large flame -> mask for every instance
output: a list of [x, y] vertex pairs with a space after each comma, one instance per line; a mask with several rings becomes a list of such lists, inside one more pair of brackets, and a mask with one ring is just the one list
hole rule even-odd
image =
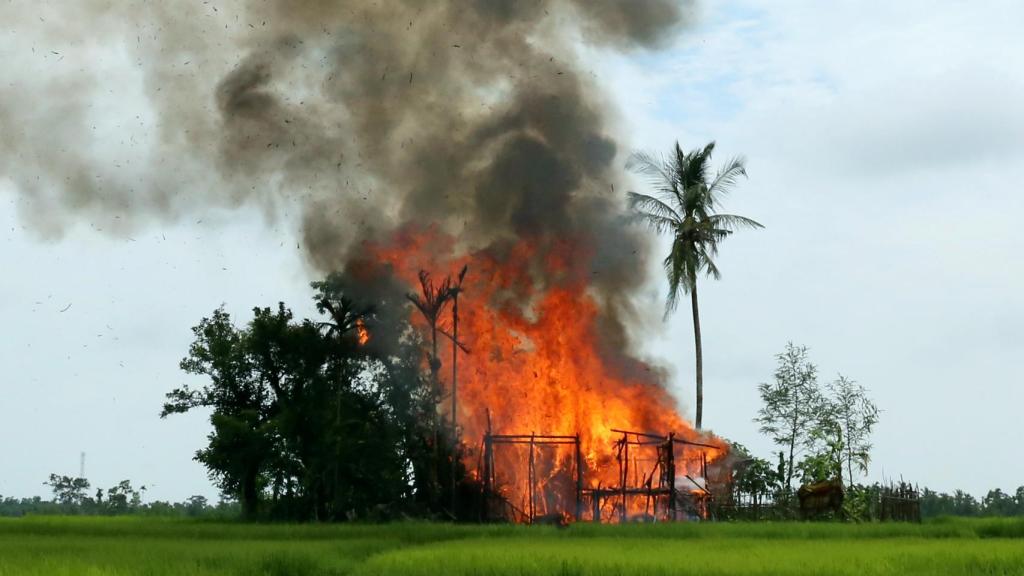
[[[588, 290], [592, 254], [583, 243], [569, 238], [533, 242], [521, 240], [499, 250], [491, 248], [454, 257], [454, 239], [436, 230], [404, 229], [385, 242], [366, 244], [364, 254], [379, 265], [390, 266], [395, 275], [416, 287], [419, 270], [431, 271], [436, 277], [455, 273], [464, 265], [471, 267], [459, 303], [459, 339], [471, 349], [467, 355], [460, 352], [457, 378], [458, 422], [466, 448], [465, 465], [475, 471], [480, 461], [481, 440], [490, 428], [500, 434], [580, 435], [587, 488], [622, 486], [614, 443], [623, 436], [613, 428], [667, 434], [721, 447], [716, 449], [690, 447], [679, 463], [680, 477], [700, 475], [701, 460], [713, 461], [726, 453], [726, 444], [717, 438], [700, 434], [678, 413], [676, 401], [660, 382], [661, 372], [629, 357], [625, 350], [608, 350], [599, 337], [600, 306]], [[574, 445], [538, 447], [536, 465], [538, 514], [571, 511]], [[525, 510], [528, 497], [528, 455], [525, 447], [505, 446], [495, 451], [495, 467], [502, 491], [510, 503]], [[628, 483], [640, 484], [653, 464], [650, 459], [634, 460]], [[450, 364], [440, 371], [444, 391], [450, 390]], [[413, 325], [426, 328], [422, 318], [414, 312]], [[442, 411], [450, 411], [450, 402], [442, 402]], [[450, 307], [445, 313], [445, 323], [450, 322]], [[451, 341], [440, 341], [446, 350]]]

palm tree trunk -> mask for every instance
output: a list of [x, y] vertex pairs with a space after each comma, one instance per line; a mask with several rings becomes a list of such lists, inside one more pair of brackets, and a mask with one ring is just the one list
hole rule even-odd
[[695, 360], [696, 374], [696, 412], [695, 425], [698, 430], [702, 428], [703, 398], [703, 380], [702, 349], [698, 302], [697, 288], [696, 281], [692, 282], [691, 297], [692, 312], [694, 328], [695, 348], [696, 362]]
[[452, 319], [453, 325], [452, 348], [451, 416], [452, 451], [451, 460], [451, 503], [451, 514], [456, 516], [456, 481], [458, 448], [457, 407], [457, 385], [458, 321], [458, 292], [453, 292], [453, 298]]
[[[431, 505], [440, 506], [441, 496], [440, 452], [439, 448], [440, 436], [439, 430], [442, 424], [439, 420], [439, 416], [435, 413], [433, 432], [433, 457], [432, 468]], [[432, 391], [439, 405], [441, 401], [439, 377], [440, 362], [437, 353], [437, 322], [436, 317], [431, 321], [432, 349], [430, 363]]]

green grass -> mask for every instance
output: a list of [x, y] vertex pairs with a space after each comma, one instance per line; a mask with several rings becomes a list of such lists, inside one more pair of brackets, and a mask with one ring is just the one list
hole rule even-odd
[[471, 574], [514, 575], [547, 574], [707, 574], [1024, 574], [1024, 520], [941, 520], [918, 525], [892, 524], [850, 525], [820, 523], [698, 524], [603, 526], [581, 524], [562, 530], [548, 527], [494, 526], [463, 526], [421, 523], [381, 525], [271, 525], [142, 518], [36, 518], [0, 519], [0, 576], [43, 575], [245, 575], [278, 576], [316, 575]]

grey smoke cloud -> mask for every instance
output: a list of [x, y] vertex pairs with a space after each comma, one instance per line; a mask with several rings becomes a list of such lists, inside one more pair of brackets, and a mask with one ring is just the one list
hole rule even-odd
[[[0, 92], [0, 118], [5, 134], [0, 170], [20, 191], [23, 214], [42, 232], [52, 234], [81, 218], [113, 230], [128, 230], [151, 218], [165, 219], [244, 202], [263, 203], [271, 215], [284, 203], [297, 202], [304, 215], [304, 234], [311, 261], [324, 271], [338, 268], [352, 239], [414, 219], [441, 223], [467, 237], [485, 242], [497, 233], [513, 235], [557, 228], [569, 222], [574, 195], [605, 194], [614, 175], [608, 170], [616, 153], [599, 94], [575, 69], [571, 39], [623, 49], [657, 47], [683, 24], [685, 6], [672, 0], [615, 1], [333, 2], [111, 3], [93, 0], [46, 6], [10, 3], [2, 9], [5, 21], [16, 23], [4, 50], [12, 55], [29, 41], [34, 52], [49, 50], [61, 58], [26, 64]], [[149, 120], [122, 110], [97, 111], [96, 103], [125, 92], [131, 83], [84, 65], [103, 50], [130, 60], [142, 74], [138, 92]], [[127, 142], [117, 142], [110, 159], [109, 140], [93, 124], [100, 113]]]
[[[358, 241], [384, 237], [403, 225], [434, 226], [459, 238], [455, 250], [485, 250], [495, 255], [523, 238], [539, 245], [538, 260], [553, 239], [570, 238], [593, 252], [590, 286], [604, 313], [600, 319], [611, 362], [629, 372], [649, 369], [621, 356], [630, 341], [623, 317], [640, 315], [631, 298], [646, 278], [647, 240], [622, 221], [619, 151], [601, 92], [579, 68], [575, 55], [577, 42], [615, 50], [654, 50], [677, 34], [686, 21], [689, 4], [672, 0], [477, 0], [472, 2], [242, 1], [197, 4], [155, 3], [114, 4], [93, 0], [34, 11], [26, 4], [4, 6], [3, 17], [31, 35], [33, 50], [46, 48], [62, 58], [46, 60], [55, 70], [26, 67], [0, 93], [0, 121], [9, 135], [0, 151], [0, 173], [15, 184], [22, 216], [44, 234], [59, 235], [66, 226], [84, 223], [122, 235], [153, 220], [172, 220], [248, 203], [258, 204], [270, 220], [298, 212], [303, 248], [310, 263], [321, 272], [344, 270]], [[128, 60], [139, 73], [134, 79], [109, 76], [86, 63], [97, 53]], [[97, 102], [136, 102], [135, 107], [97, 109]], [[26, 43], [26, 37], [5, 43], [5, 51]], [[538, 277], [539, 288], [552, 279]]]

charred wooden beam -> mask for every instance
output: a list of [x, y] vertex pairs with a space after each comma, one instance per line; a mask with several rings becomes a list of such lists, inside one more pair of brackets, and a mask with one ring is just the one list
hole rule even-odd
[[668, 495], [671, 489], [667, 488], [653, 488], [649, 489], [646, 487], [628, 488], [624, 489], [620, 487], [608, 487], [606, 488], [584, 488], [584, 494], [600, 495], [602, 497], [618, 496], [624, 493], [628, 495], [639, 495], [646, 496], [648, 493], [659, 496]]
[[522, 439], [526, 440], [535, 439], [533, 440], [546, 439], [574, 440], [578, 437], [574, 435], [543, 435], [539, 434], [535, 435], [517, 434], [519, 435], [499, 434], [489, 434], [495, 439]]
[[[672, 433], [668, 436], [655, 434], [644, 432], [629, 431], [618, 429], [611, 429], [612, 432], [652, 439], [658, 441], [664, 442], [668, 440], [670, 435], [672, 437], [674, 442], [681, 444], [708, 448], [712, 449], [721, 450], [721, 447], [703, 443], [695, 442], [683, 439], [675, 438], [675, 433]], [[633, 444], [636, 445], [636, 441], [632, 441]]]
[[680, 439], [674, 439], [674, 442], [680, 444], [701, 447], [718, 450], [721, 450], [722, 448], [717, 446]]
[[659, 435], [648, 433], [642, 432], [630, 431], [618, 429], [610, 429], [612, 432], [619, 433], [626, 435], [632, 435], [640, 437], [644, 437], [648, 438], [657, 439], [664, 441], [666, 437], [663, 435]]
[[549, 440], [539, 439], [535, 441], [532, 441], [528, 439], [524, 440], [515, 439], [511, 440], [491, 437], [493, 444], [520, 445], [533, 445], [540, 446], [545, 445], [549, 446], [554, 445], [573, 445], [577, 442], [568, 440]]

